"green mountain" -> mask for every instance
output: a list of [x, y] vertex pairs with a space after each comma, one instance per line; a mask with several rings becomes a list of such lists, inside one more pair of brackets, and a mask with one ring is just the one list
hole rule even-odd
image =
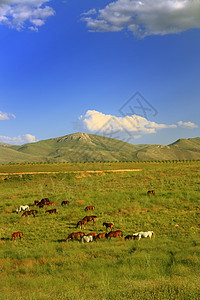
[[173, 143], [167, 146], [157, 145], [135, 145], [118, 140], [97, 135], [82, 133], [77, 133], [41, 141], [38, 142], [25, 144], [21, 146], [17, 146], [6, 144], [0, 144], [0, 163], [38, 162], [72, 162], [95, 161], [129, 161], [160, 160], [195, 160], [200, 159], [200, 137], [188, 139], [180, 139]]

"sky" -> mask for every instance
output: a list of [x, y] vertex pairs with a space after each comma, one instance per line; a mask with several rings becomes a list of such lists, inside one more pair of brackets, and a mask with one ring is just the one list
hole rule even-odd
[[77, 132], [86, 132], [120, 139], [135, 144], [169, 144], [180, 138], [192, 138], [200, 135], [200, 0], [140, 0], [30, 0], [0, 0], [0, 143], [21, 144], [58, 137]]

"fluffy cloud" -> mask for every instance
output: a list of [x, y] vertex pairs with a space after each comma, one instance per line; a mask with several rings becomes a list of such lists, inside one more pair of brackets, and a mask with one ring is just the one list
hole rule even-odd
[[0, 0], [0, 25], [7, 25], [12, 28], [19, 30], [23, 29], [23, 28], [27, 27], [31, 30], [37, 31], [40, 26], [44, 25], [47, 18], [54, 15], [55, 12], [50, 6], [44, 5], [51, 0]]
[[36, 140], [35, 136], [34, 136], [30, 134], [26, 134], [24, 135], [23, 135], [15, 137], [0, 136], [0, 143], [4, 143], [16, 145], [19, 145], [27, 143], [31, 143], [36, 142]]
[[125, 29], [132, 32], [135, 36], [142, 37], [153, 35], [163, 35], [177, 33], [193, 28], [200, 28], [200, 1], [182, 0], [156, 0], [152, 1], [146, 0], [118, 0], [110, 3], [104, 8], [99, 10], [94, 17], [95, 10], [93, 9], [89, 11], [82, 19], [86, 22], [90, 31], [95, 31], [99, 32], [103, 31], [121, 31]]
[[0, 121], [9, 120], [12, 116], [12, 118], [16, 118], [14, 114], [7, 113], [3, 112], [0, 111]]
[[189, 121], [190, 122], [186, 122], [180, 121], [178, 122], [178, 126], [186, 129], [192, 129], [197, 128], [199, 127], [195, 124]]
[[125, 140], [132, 138], [138, 138], [142, 136], [142, 135], [155, 133], [160, 130], [167, 129], [174, 129], [180, 127], [189, 128], [191, 129], [199, 127], [191, 122], [185, 122], [179, 121], [178, 124], [171, 124], [169, 125], [165, 124], [161, 124], [147, 120], [146, 118], [136, 115], [122, 117], [118, 117], [111, 115], [106, 115], [100, 112], [93, 110], [88, 110], [85, 115], [79, 116], [79, 129], [84, 131], [115, 138]]

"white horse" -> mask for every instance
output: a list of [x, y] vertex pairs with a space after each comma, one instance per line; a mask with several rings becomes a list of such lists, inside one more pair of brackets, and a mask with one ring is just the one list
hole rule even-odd
[[16, 213], [20, 213], [18, 212], [29, 210], [30, 212], [29, 206], [27, 205], [23, 206], [19, 206], [16, 210]]
[[148, 238], [148, 236], [151, 240], [152, 237], [155, 237], [155, 233], [152, 231], [149, 231], [145, 232], [140, 232], [136, 234], [133, 235], [137, 235], [139, 240], [142, 238]]
[[93, 241], [93, 236], [83, 236], [81, 239], [82, 243], [86, 243], [87, 242], [88, 243]]

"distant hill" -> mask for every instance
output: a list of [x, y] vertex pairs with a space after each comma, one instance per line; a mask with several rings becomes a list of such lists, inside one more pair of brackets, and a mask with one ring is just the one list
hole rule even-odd
[[0, 144], [0, 164], [6, 163], [37, 162], [73, 162], [96, 161], [133, 161], [156, 160], [195, 160], [200, 159], [200, 137], [188, 139], [180, 139], [173, 143], [167, 146], [142, 144], [140, 145], [135, 145], [118, 140], [97, 135], [82, 133], [76, 133], [65, 136], [17, 146], [6, 144]]

